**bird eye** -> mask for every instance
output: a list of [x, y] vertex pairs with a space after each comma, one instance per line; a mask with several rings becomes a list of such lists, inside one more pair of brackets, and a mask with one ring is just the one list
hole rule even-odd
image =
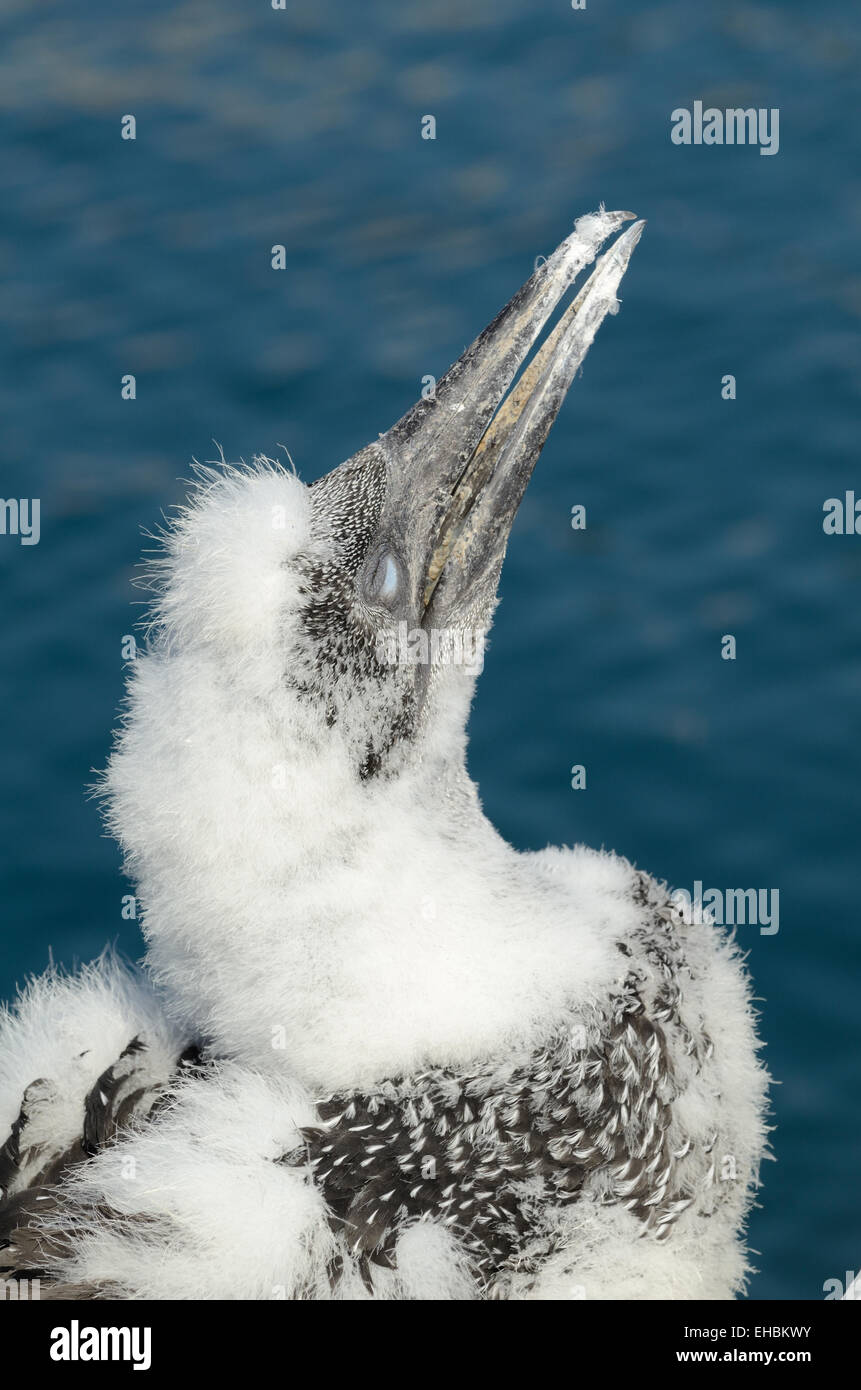
[[390, 551], [382, 551], [370, 569], [365, 586], [366, 595], [371, 601], [390, 604], [397, 599], [401, 586], [401, 570], [395, 555]]

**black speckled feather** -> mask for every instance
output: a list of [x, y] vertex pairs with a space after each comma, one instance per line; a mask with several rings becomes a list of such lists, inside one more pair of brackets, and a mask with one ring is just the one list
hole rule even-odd
[[685, 1184], [684, 1162], [691, 1145], [670, 1135], [677, 1084], [671, 1058], [679, 1047], [700, 1061], [711, 1052], [711, 1042], [703, 1031], [694, 1037], [679, 1017], [678, 913], [649, 878], [638, 876], [638, 901], [651, 909], [651, 924], [641, 945], [660, 986], [648, 988], [643, 972], [630, 967], [618, 995], [607, 1006], [558, 1029], [539, 1052], [522, 1065], [489, 1064], [462, 1076], [442, 1068], [387, 1082], [369, 1091], [335, 1094], [317, 1107], [322, 1124], [304, 1131], [305, 1151], [284, 1156], [286, 1162], [308, 1161], [369, 1289], [372, 1264], [393, 1266], [398, 1233], [406, 1223], [428, 1216], [448, 1226], [463, 1242], [479, 1284], [489, 1296], [503, 1287], [505, 1272], [529, 1270], [552, 1246], [552, 1235], [540, 1214], [573, 1202], [592, 1175], [604, 1174], [602, 1201], [624, 1203], [659, 1240], [668, 1238], [675, 1220], [693, 1199]]
[[[354, 1259], [368, 1289], [373, 1291], [373, 1267], [395, 1267], [397, 1238], [405, 1226], [423, 1218], [440, 1222], [459, 1238], [482, 1296], [503, 1297], [510, 1274], [530, 1274], [555, 1247], [554, 1215], [578, 1198], [588, 1182], [593, 1199], [626, 1206], [656, 1239], [665, 1240], [694, 1195], [685, 1167], [693, 1146], [672, 1119], [680, 1084], [673, 1058], [689, 1056], [697, 1068], [713, 1051], [703, 1028], [693, 1031], [680, 1016], [681, 989], [686, 974], [679, 915], [663, 890], [645, 875], [638, 875], [635, 896], [648, 915], [636, 941], [620, 947], [620, 986], [611, 999], [559, 1025], [532, 1056], [514, 1061], [492, 1060], [461, 1075], [444, 1066], [384, 1082], [367, 1090], [334, 1094], [317, 1104], [319, 1123], [302, 1131], [303, 1144], [278, 1160], [292, 1166], [306, 1165], [325, 1198], [344, 1251], [328, 1272], [336, 1285], [346, 1259]], [[134, 1038], [115, 1063], [104, 1071], [86, 1098], [81, 1137], [62, 1152], [48, 1154], [28, 1140], [35, 1108], [51, 1101], [51, 1085], [39, 1080], [28, 1088], [19, 1114], [0, 1153], [0, 1272], [42, 1276], [69, 1243], [62, 1219], [62, 1179], [69, 1170], [110, 1144], [127, 1123], [156, 1122], [167, 1091], [144, 1074], [145, 1045]], [[104, 1297], [106, 1290], [58, 1285], [42, 1296]], [[196, 1048], [189, 1048], [177, 1061], [176, 1070], [206, 1071]], [[47, 1212], [57, 1215], [56, 1232], [31, 1224]]]

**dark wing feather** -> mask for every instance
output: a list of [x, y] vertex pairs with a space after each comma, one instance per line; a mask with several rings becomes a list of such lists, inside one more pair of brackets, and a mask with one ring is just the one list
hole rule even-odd
[[[128, 1124], [152, 1118], [165, 1100], [167, 1079], [156, 1083], [146, 1065], [146, 1044], [136, 1036], [125, 1048], [118, 1059], [101, 1074], [85, 1098], [81, 1134], [69, 1146], [56, 1150], [46, 1138], [46, 1114], [57, 1094], [53, 1084], [41, 1078], [31, 1084], [25, 1092], [19, 1112], [0, 1153], [0, 1278], [41, 1279], [41, 1297], [83, 1298], [104, 1296], [106, 1290], [92, 1286], [50, 1285], [50, 1269], [68, 1249], [69, 1241], [62, 1220], [62, 1181], [69, 1172], [109, 1145]], [[203, 1066], [198, 1048], [190, 1045], [177, 1060], [174, 1073]], [[45, 1217], [57, 1216], [56, 1226], [46, 1226]]]
[[[370, 1264], [392, 1265], [399, 1228], [409, 1221], [430, 1216], [460, 1236], [481, 1289], [492, 1296], [510, 1269], [528, 1270], [554, 1247], [554, 1234], [545, 1214], [578, 1199], [588, 1178], [603, 1172], [603, 1200], [626, 1205], [659, 1239], [668, 1238], [675, 1220], [690, 1202], [683, 1171], [689, 1146], [672, 1147], [670, 1135], [677, 1085], [672, 1059], [679, 1051], [705, 1058], [712, 1048], [706, 1034], [692, 1035], [680, 1017], [678, 914], [659, 886], [642, 874], [636, 883], [648, 924], [635, 952], [620, 946], [624, 967], [617, 996], [566, 1028], [559, 1028], [542, 1050], [519, 1065], [487, 1067], [461, 1077], [444, 1068], [389, 1082], [368, 1093], [336, 1094], [318, 1107], [321, 1125], [304, 1131], [305, 1149], [284, 1156], [285, 1163], [309, 1162], [330, 1208], [332, 1224], [343, 1234], [370, 1288]], [[633, 955], [649, 962], [648, 976], [635, 962]]]

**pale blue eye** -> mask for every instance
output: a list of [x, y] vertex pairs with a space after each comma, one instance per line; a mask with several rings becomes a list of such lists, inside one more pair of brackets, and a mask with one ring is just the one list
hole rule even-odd
[[394, 555], [390, 552], [383, 552], [378, 559], [367, 587], [368, 595], [372, 600], [386, 603], [390, 603], [396, 599], [400, 588], [401, 580], [400, 568]]

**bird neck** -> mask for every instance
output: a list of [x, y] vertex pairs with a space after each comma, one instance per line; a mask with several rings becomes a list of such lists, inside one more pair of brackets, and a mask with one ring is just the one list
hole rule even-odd
[[107, 774], [111, 824], [126, 850], [128, 868], [136, 880], [149, 961], [170, 1013], [219, 1053], [290, 1072], [320, 1087], [356, 1084], [421, 1066], [430, 1057], [465, 1064], [504, 1034], [514, 1047], [523, 1030], [555, 1018], [577, 990], [594, 990], [597, 973], [616, 966], [596, 944], [595, 928], [607, 911], [591, 902], [591, 879], [535, 856], [519, 856], [492, 830], [463, 767], [462, 745], [448, 758], [434, 737], [394, 774], [362, 782], [315, 706], [297, 700], [283, 685], [253, 688], [199, 653], [140, 658], [130, 694], [129, 714]]

